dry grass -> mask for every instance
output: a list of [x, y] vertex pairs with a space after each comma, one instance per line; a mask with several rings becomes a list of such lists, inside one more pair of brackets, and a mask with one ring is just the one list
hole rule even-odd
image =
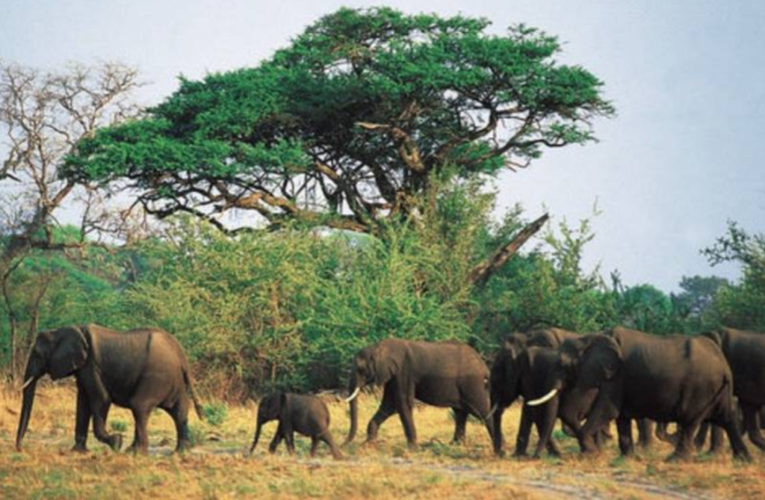
[[[319, 459], [308, 458], [308, 439], [297, 437], [298, 455], [290, 458], [283, 447], [272, 457], [265, 451], [277, 424], [269, 424], [254, 456], [247, 460], [241, 455], [251, 442], [254, 426], [255, 404], [228, 408], [224, 423], [217, 427], [191, 417], [192, 433], [200, 442], [194, 450], [182, 456], [169, 454], [175, 444], [172, 422], [163, 412], [155, 414], [150, 423], [151, 455], [147, 457], [113, 453], [90, 436], [90, 453], [76, 454], [69, 451], [73, 443], [75, 395], [72, 383], [40, 385], [24, 452], [17, 453], [13, 447], [21, 394], [9, 389], [0, 389], [0, 498], [176, 498], [311, 497], [356, 498], [637, 498], [688, 497], [733, 498], [765, 496], [765, 457], [751, 446], [756, 463], [745, 465], [734, 463], [728, 455], [714, 457], [699, 455], [693, 462], [681, 464], [665, 462], [672, 449], [662, 443], [632, 459], [619, 459], [615, 444], [597, 458], [580, 458], [574, 439], [558, 439], [566, 453], [563, 459], [522, 460], [493, 458], [484, 428], [475, 422], [468, 425], [468, 443], [464, 446], [449, 445], [454, 426], [448, 410], [422, 407], [415, 414], [421, 450], [408, 451], [398, 418], [391, 418], [381, 429], [379, 445], [370, 448], [355, 444], [344, 451], [347, 459], [335, 463], [321, 446]], [[330, 403], [335, 439], [341, 443], [349, 425], [346, 404]], [[110, 425], [121, 430], [128, 445], [133, 432], [130, 412], [115, 407], [109, 417]], [[365, 395], [360, 406], [360, 426], [362, 431], [376, 407], [376, 401]], [[506, 440], [514, 441], [519, 409], [515, 406], [505, 416]]]

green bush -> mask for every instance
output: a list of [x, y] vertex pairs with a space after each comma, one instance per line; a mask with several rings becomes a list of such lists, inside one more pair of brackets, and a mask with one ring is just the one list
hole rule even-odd
[[207, 423], [213, 426], [219, 427], [224, 423], [227, 417], [227, 408], [226, 403], [220, 402], [205, 404], [203, 414]]

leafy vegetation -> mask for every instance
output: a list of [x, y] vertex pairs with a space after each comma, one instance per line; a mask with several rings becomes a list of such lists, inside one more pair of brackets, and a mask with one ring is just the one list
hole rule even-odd
[[432, 175], [450, 167], [459, 179], [525, 166], [547, 149], [594, 141], [590, 124], [595, 117], [613, 115], [613, 108], [601, 95], [602, 83], [585, 68], [560, 64], [555, 57], [562, 47], [556, 38], [522, 25], [509, 28], [502, 36], [487, 33], [490, 21], [460, 16], [446, 17], [430, 14], [408, 15], [387, 7], [360, 10], [344, 8], [317, 21], [285, 47], [256, 67], [209, 75], [201, 81], [182, 80], [179, 89], [142, 119], [104, 129], [79, 143], [77, 150], [67, 161], [65, 176], [83, 182], [126, 181], [149, 210], [162, 217], [183, 211], [202, 217], [223, 228], [217, 215], [233, 209], [257, 214], [272, 230], [290, 220], [354, 231], [377, 233], [387, 224], [413, 213], [412, 197], [425, 191]]

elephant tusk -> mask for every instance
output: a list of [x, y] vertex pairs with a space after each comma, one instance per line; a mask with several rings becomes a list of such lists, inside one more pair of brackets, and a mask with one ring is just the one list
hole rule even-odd
[[352, 394], [344, 401], [347, 403], [349, 403], [355, 399], [359, 393], [361, 388], [357, 387], [356, 388]]
[[536, 406], [541, 405], [547, 402], [555, 397], [558, 392], [558, 388], [552, 390], [547, 394], [541, 398], [529, 401], [526, 404], [530, 406]]
[[30, 377], [29, 379], [25, 381], [20, 390], [22, 391], [26, 389], [34, 380], [34, 377]]
[[487, 419], [491, 418], [498, 408], [498, 404], [495, 404], [491, 409], [486, 418]]

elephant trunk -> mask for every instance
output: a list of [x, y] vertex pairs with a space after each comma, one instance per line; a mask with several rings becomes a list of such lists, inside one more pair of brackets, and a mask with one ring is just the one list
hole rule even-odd
[[358, 422], [358, 401], [357, 397], [361, 387], [357, 382], [357, 374], [354, 372], [351, 377], [349, 385], [349, 392], [351, 395], [348, 399], [350, 410], [350, 427], [348, 436], [343, 446], [344, 446], [353, 441], [357, 432]]
[[36, 384], [39, 378], [44, 374], [36, 357], [32, 356], [28, 362], [24, 377], [23, 396], [23, 400], [16, 440], [16, 449], [21, 451], [21, 444], [27, 430], [35, 396]]

